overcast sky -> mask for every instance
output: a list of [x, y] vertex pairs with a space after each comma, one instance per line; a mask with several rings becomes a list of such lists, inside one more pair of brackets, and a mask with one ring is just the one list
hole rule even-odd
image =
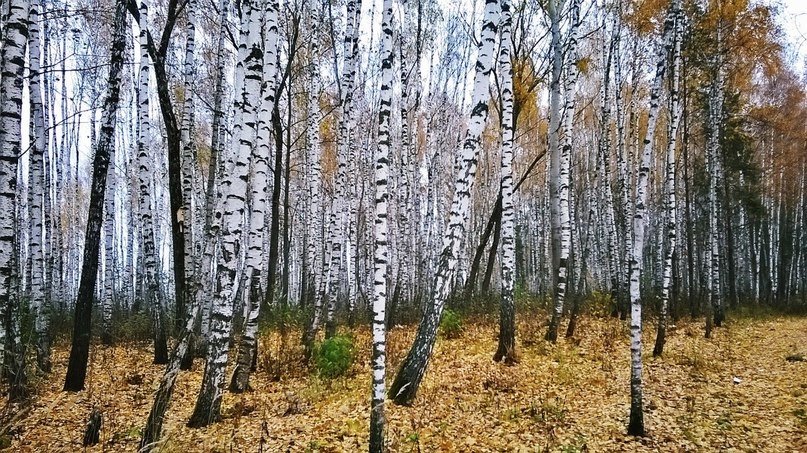
[[807, 0], [781, 0], [783, 4], [784, 8], [781, 15], [781, 20], [788, 35], [788, 40], [793, 46], [799, 57], [796, 62], [798, 66], [803, 69], [807, 55]]

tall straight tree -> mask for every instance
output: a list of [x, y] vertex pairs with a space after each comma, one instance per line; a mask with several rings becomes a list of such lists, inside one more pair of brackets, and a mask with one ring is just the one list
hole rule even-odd
[[[229, 0], [219, 0], [219, 27], [217, 35], [216, 56], [216, 78], [211, 126], [211, 141], [204, 210], [204, 243], [202, 256], [195, 263], [199, 272], [194, 272], [201, 280], [200, 288], [196, 291], [195, 302], [200, 306], [201, 316], [190, 338], [189, 354], [193, 354], [195, 347], [203, 356], [207, 346], [206, 335], [206, 326], [208, 325], [210, 302], [215, 274], [212, 274], [218, 227], [213, 229], [214, 214], [221, 193], [220, 189], [216, 184], [222, 161], [222, 144], [224, 135], [226, 118], [223, 110], [224, 94], [225, 65], [227, 60], [225, 53], [225, 41], [228, 19]], [[183, 359], [183, 369], [190, 369], [192, 365], [192, 357]], [[212, 273], [209, 278], [200, 278], [206, 273]]]
[[501, 9], [501, 38], [499, 58], [502, 107], [501, 193], [502, 218], [501, 233], [502, 246], [501, 283], [501, 302], [498, 347], [493, 360], [512, 364], [516, 361], [515, 340], [515, 310], [514, 297], [515, 275], [515, 236], [513, 196], [513, 172], [512, 168], [513, 154], [513, 73], [510, 53], [512, 45], [512, 13], [510, 0], [502, 0]]
[[83, 260], [79, 290], [76, 305], [73, 337], [64, 390], [69, 391], [79, 391], [83, 389], [86, 375], [91, 331], [91, 317], [97, 277], [100, 243], [100, 232], [103, 221], [103, 209], [106, 181], [111, 150], [114, 145], [114, 139], [117, 109], [119, 104], [121, 81], [121, 70], [123, 66], [126, 36], [126, 15], [125, 0], [117, 0], [113, 26], [113, 39], [111, 47], [109, 72], [107, 84], [107, 94], [102, 109], [101, 126], [97, 141], [93, 163], [93, 172]]
[[334, 182], [334, 195], [328, 215], [327, 238], [325, 245], [326, 253], [317, 298], [310, 323], [304, 333], [302, 341], [305, 348], [306, 357], [310, 357], [314, 340], [321, 323], [323, 307], [326, 311], [326, 338], [336, 333], [335, 311], [339, 285], [338, 281], [342, 254], [342, 234], [348, 205], [346, 201], [345, 190], [347, 174], [347, 157], [350, 137], [352, 112], [350, 107], [352, 103], [357, 62], [359, 25], [361, 16], [361, 0], [348, 0], [346, 4], [346, 27], [344, 41], [344, 70], [338, 85], [340, 92], [340, 108], [341, 116], [339, 122], [337, 152], [337, 170]]
[[195, 299], [195, 292], [197, 287], [194, 277], [194, 248], [196, 237], [194, 233], [194, 213], [193, 206], [196, 154], [195, 143], [193, 137], [194, 111], [194, 88], [196, 64], [195, 55], [195, 39], [198, 4], [197, 0], [188, 0], [186, 7], [187, 11], [186, 43], [183, 76], [184, 95], [183, 110], [180, 135], [182, 144], [181, 168], [182, 172], [182, 213], [180, 220], [184, 237], [184, 248], [183, 253], [185, 262], [184, 271], [184, 289], [186, 293], [188, 303]]
[[656, 71], [650, 93], [650, 106], [647, 127], [643, 143], [641, 158], [637, 181], [635, 206], [633, 218], [633, 247], [630, 266], [630, 290], [631, 312], [630, 328], [631, 336], [631, 372], [630, 385], [631, 401], [628, 434], [642, 437], [645, 432], [643, 415], [642, 360], [641, 314], [642, 304], [640, 285], [643, 268], [643, 256], [645, 235], [648, 183], [653, 156], [653, 143], [668, 56], [671, 52], [673, 31], [681, 0], [673, 0], [667, 12], [664, 24], [662, 39], [656, 58]]
[[457, 164], [457, 173], [450, 213], [444, 235], [442, 249], [439, 255], [430, 296], [431, 300], [427, 304], [414, 341], [390, 388], [389, 394], [396, 404], [412, 404], [427, 367], [435, 343], [438, 326], [446, 300], [451, 290], [452, 282], [460, 255], [462, 243], [466, 235], [466, 228], [470, 212], [470, 198], [476, 174], [481, 137], [488, 115], [489, 87], [490, 75], [495, 59], [495, 43], [500, 13], [499, 0], [487, 0], [482, 19], [482, 28], [478, 48], [472, 98], [472, 107], [462, 148]]
[[139, 9], [139, 24], [140, 62], [139, 85], [137, 93], [138, 130], [137, 139], [137, 150], [139, 193], [139, 211], [142, 229], [143, 258], [145, 265], [145, 299], [152, 310], [154, 338], [154, 364], [168, 364], [168, 355], [164, 316], [164, 308], [158, 283], [157, 270], [158, 259], [154, 231], [154, 207], [151, 184], [154, 177], [153, 161], [149, 153], [150, 128], [149, 109], [149, 83], [150, 61], [148, 50], [148, 0], [140, 0]]
[[[712, 63], [712, 79], [708, 93], [707, 138], [706, 160], [709, 177], [708, 202], [709, 206], [708, 221], [708, 261], [707, 316], [705, 337], [710, 338], [713, 321], [715, 326], [720, 327], [724, 317], [721, 278], [721, 233], [718, 223], [718, 217], [721, 209], [718, 188], [722, 179], [721, 144], [721, 123], [723, 119], [723, 56], [722, 21], [718, 20], [716, 30], [716, 51]], [[771, 244], [769, 255], [773, 261], [776, 254], [775, 245]], [[786, 283], [779, 282], [778, 275], [771, 279], [774, 286]], [[717, 15], [721, 14], [720, 5], [717, 3]], [[773, 276], [774, 265], [770, 269]]]
[[32, 0], [29, 15], [29, 52], [30, 80], [29, 87], [33, 138], [31, 143], [29, 172], [30, 216], [30, 250], [32, 269], [30, 279], [31, 304], [35, 314], [37, 366], [40, 372], [49, 372], [51, 368], [49, 321], [50, 311], [50, 301], [46, 293], [46, 284], [52, 283], [45, 280], [45, 229], [51, 227], [46, 223], [43, 227], [44, 205], [47, 187], [45, 177], [45, 155], [47, 151], [47, 133], [42, 91], [43, 78], [40, 61], [41, 44], [40, 31], [41, 4], [39, 0]]
[[[561, 156], [560, 134], [561, 130], [561, 78], [563, 70], [563, 57], [562, 40], [560, 27], [561, 19], [560, 14], [561, 0], [548, 0], [545, 5], [550, 24], [550, 40], [551, 72], [549, 90], [549, 128], [548, 135], [549, 157], [548, 172], [549, 208], [551, 256], [552, 260], [553, 280], [556, 284], [560, 253], [561, 234], [559, 193]], [[547, 331], [546, 339], [552, 341], [552, 330], [556, 339], [558, 326], [556, 325]]]
[[4, 376], [9, 380], [11, 400], [25, 397], [24, 349], [20, 336], [18, 320], [20, 298], [14, 281], [18, 277], [16, 256], [17, 248], [16, 235], [18, 163], [21, 150], [23, 86], [25, 61], [25, 51], [28, 38], [28, 19], [30, 3], [26, 0], [10, 0], [3, 5], [5, 21], [0, 52], [1, 77], [0, 82], [0, 346], [2, 354], [0, 360], [4, 366]]
[[680, 84], [681, 46], [684, 19], [682, 11], [678, 10], [675, 20], [674, 40], [671, 73], [672, 81], [670, 85], [670, 116], [669, 139], [666, 156], [666, 177], [665, 188], [666, 202], [665, 223], [666, 241], [665, 245], [661, 301], [656, 340], [653, 352], [654, 357], [662, 355], [665, 343], [669, 308], [670, 293], [672, 282], [673, 259], [676, 246], [676, 156], [677, 134], [681, 116], [681, 109], [679, 88]]
[[[572, 128], [575, 108], [575, 88], [579, 71], [577, 64], [577, 47], [580, 12], [580, 0], [571, 0], [570, 7], [570, 23], [569, 38], [566, 51], [564, 91], [565, 99], [564, 110], [563, 137], [558, 164], [559, 168], [557, 174], [557, 191], [550, 195], [555, 198], [552, 205], [557, 204], [557, 212], [560, 228], [560, 244], [555, 271], [555, 285], [553, 310], [545, 340], [555, 343], [568, 287], [569, 259], [571, 245], [572, 223], [570, 207], [570, 182], [572, 139], [573, 132]], [[559, 2], [550, 2], [550, 9], [555, 11], [550, 13], [550, 20], [555, 24]]]
[[265, 19], [265, 44], [264, 48], [262, 100], [258, 118], [256, 144], [252, 149], [250, 182], [251, 188], [251, 203], [249, 213], [249, 227], [245, 260], [246, 286], [248, 293], [248, 306], [243, 333], [239, 345], [235, 368], [229, 390], [236, 392], [245, 392], [249, 387], [249, 377], [257, 349], [257, 337], [260, 306], [263, 301], [261, 272], [263, 257], [264, 229], [267, 194], [267, 179], [269, 171], [268, 161], [270, 154], [270, 125], [276, 102], [276, 78], [278, 70], [277, 60], [278, 42], [278, 18], [279, 2], [275, 0], [266, 2]]
[[373, 302], [372, 306], [373, 316], [372, 326], [373, 342], [372, 358], [373, 362], [369, 452], [384, 452], [384, 437], [386, 385], [386, 327], [387, 281], [389, 257], [388, 228], [388, 212], [389, 198], [388, 183], [390, 176], [390, 158], [391, 134], [390, 130], [393, 83], [393, 0], [384, 0], [381, 30], [381, 88], [378, 127], [378, 147], [376, 153], [375, 176], [375, 208], [374, 231], [375, 240]]
[[347, 183], [349, 176], [347, 169], [348, 155], [354, 148], [351, 142], [351, 133], [355, 132], [352, 108], [355, 82], [358, 63], [358, 40], [361, 15], [361, 0], [347, 0], [347, 25], [344, 38], [344, 68], [340, 85], [341, 96], [337, 154], [337, 172], [334, 183], [335, 193], [329, 220], [328, 230], [330, 249], [328, 269], [328, 285], [325, 335], [327, 339], [336, 333], [335, 309], [340, 287], [339, 279], [341, 275], [343, 250], [342, 244], [347, 243], [350, 233], [350, 207], [354, 201], [348, 196], [349, 189]]
[[241, 250], [249, 175], [250, 158], [257, 134], [257, 107], [261, 90], [263, 51], [261, 43], [261, 3], [253, 0], [247, 0], [242, 3], [242, 25], [247, 28], [242, 32], [239, 47], [239, 56], [243, 56], [243, 90], [236, 90], [237, 121], [233, 125], [232, 146], [235, 152], [234, 165], [223, 181], [220, 212], [221, 224], [215, 223], [213, 228], [220, 228], [221, 246], [221, 257], [217, 264], [216, 283], [213, 302], [210, 313], [210, 323], [206, 363], [201, 386], [193, 412], [187, 425], [191, 427], [200, 427], [208, 425], [219, 420], [232, 325], [233, 305], [236, 288], [236, 278]]

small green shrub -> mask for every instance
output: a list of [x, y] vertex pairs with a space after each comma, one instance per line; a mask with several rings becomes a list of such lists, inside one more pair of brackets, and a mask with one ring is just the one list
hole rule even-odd
[[115, 339], [119, 341], [150, 341], [153, 337], [153, 319], [150, 313], [143, 312], [133, 313], [124, 317], [113, 324], [113, 330], [112, 334]]
[[604, 317], [609, 315], [614, 310], [614, 301], [613, 301], [610, 293], [594, 290], [589, 296], [587, 305], [589, 314], [596, 317]]
[[456, 312], [449, 309], [445, 309], [441, 319], [439, 328], [442, 336], [448, 339], [458, 338], [462, 334], [463, 328], [463, 324], [462, 317]]
[[345, 375], [350, 369], [354, 361], [354, 346], [352, 337], [341, 335], [337, 335], [320, 343], [315, 350], [315, 363], [319, 376], [326, 378], [334, 378]]

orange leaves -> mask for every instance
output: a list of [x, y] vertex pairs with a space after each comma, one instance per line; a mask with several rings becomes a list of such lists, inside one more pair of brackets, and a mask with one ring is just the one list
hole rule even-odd
[[666, 10], [669, 6], [670, 0], [632, 0], [626, 1], [623, 5], [623, 19], [627, 26], [633, 29], [639, 36], [644, 37], [660, 32]]
[[[807, 319], [783, 318], [768, 321], [736, 320], [716, 331], [713, 340], [703, 339], [701, 323], [681, 323], [670, 334], [664, 356], [646, 362], [645, 406], [649, 437], [638, 440], [625, 435], [628, 400], [628, 335], [619, 320], [585, 317], [579, 332], [580, 344], [535, 342], [522, 346], [522, 361], [516, 366], [506, 366], [491, 361], [496, 344], [496, 326], [488, 321], [469, 323], [461, 338], [437, 341], [435, 355], [413, 407], [387, 406], [389, 451], [582, 451], [659, 451], [741, 449], [772, 451], [803, 451], [807, 446], [807, 362], [787, 362], [787, 355], [807, 352]], [[366, 450], [369, 419], [370, 329], [361, 328], [354, 331], [361, 356], [352, 376], [327, 382], [295, 370], [272, 380], [262, 368], [253, 375], [254, 391], [242, 395], [224, 394], [222, 422], [197, 431], [184, 427], [200, 383], [201, 367], [179, 376], [176, 393], [166, 421], [163, 451], [256, 451], [261, 444], [264, 451], [303, 451], [346, 452]], [[135, 451], [161, 367], [150, 365], [150, 352], [141, 344], [94, 350], [89, 390], [75, 394], [60, 392], [66, 360], [66, 350], [64, 344], [55, 348], [55, 374], [40, 382], [31, 411], [14, 424], [11, 451], [79, 451], [84, 425], [93, 406], [105, 413], [100, 444], [89, 451]], [[411, 326], [390, 331], [390, 370], [394, 370], [416, 330]], [[519, 335], [528, 336], [536, 321], [533, 316], [519, 318]], [[279, 336], [273, 332], [266, 340], [279, 343]], [[144, 380], [139, 384], [132, 377], [139, 374]], [[647, 334], [655, 328], [647, 322]], [[287, 411], [292, 402], [297, 410]]]

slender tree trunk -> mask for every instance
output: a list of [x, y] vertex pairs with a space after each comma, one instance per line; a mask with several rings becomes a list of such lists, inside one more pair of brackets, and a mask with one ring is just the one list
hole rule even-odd
[[392, 42], [393, 0], [384, 0], [381, 36], [381, 94], [378, 125], [378, 146], [376, 154], [375, 177], [375, 203], [374, 234], [375, 238], [373, 304], [373, 319], [372, 323], [373, 341], [373, 369], [369, 452], [385, 452], [384, 438], [386, 383], [386, 337], [385, 314], [387, 300], [388, 278], [388, 209], [389, 199], [388, 182], [391, 174], [389, 162], [391, 140], [390, 127], [393, 85], [393, 47]]
[[29, 181], [31, 229], [29, 253], [32, 261], [31, 286], [31, 305], [35, 312], [37, 367], [40, 372], [50, 372], [51, 367], [50, 340], [50, 300], [47, 294], [46, 285], [52, 283], [45, 279], [45, 270], [47, 265], [45, 237], [42, 230], [51, 231], [51, 225], [42, 219], [49, 214], [46, 210], [50, 206], [44, 206], [46, 194], [50, 189], [47, 185], [45, 165], [45, 156], [47, 152], [47, 141], [46, 118], [42, 93], [42, 78], [40, 59], [40, 28], [39, 28], [41, 5], [40, 0], [32, 0], [29, 13], [29, 55], [31, 118], [33, 129], [33, 136], [30, 152]]
[[628, 427], [628, 435], [643, 436], [645, 432], [643, 413], [642, 352], [642, 303], [640, 285], [643, 268], [643, 259], [646, 219], [646, 204], [649, 178], [653, 160], [653, 144], [667, 59], [672, 49], [672, 38], [675, 20], [680, 9], [680, 0], [673, 0], [665, 19], [662, 40], [658, 50], [655, 78], [650, 92], [650, 107], [637, 181], [635, 209], [633, 219], [633, 246], [630, 273], [631, 318], [630, 322], [631, 342], [631, 377], [630, 381], [631, 391], [630, 419]]
[[233, 126], [233, 147], [236, 151], [235, 165], [223, 182], [222, 192], [224, 193], [221, 226], [221, 258], [218, 264], [216, 289], [210, 315], [210, 336], [208, 340], [208, 353], [201, 387], [194, 410], [188, 423], [189, 427], [203, 427], [219, 420], [220, 412], [232, 326], [233, 308], [232, 298], [236, 289], [236, 277], [243, 232], [250, 156], [256, 136], [256, 109], [260, 92], [263, 52], [260, 40], [261, 22], [260, 8], [250, 0], [242, 2], [242, 13], [246, 30], [242, 35], [239, 54], [244, 56], [243, 66], [244, 70], [243, 99], [235, 105], [240, 106], [239, 119]]
[[494, 60], [495, 41], [499, 19], [499, 0], [488, 0], [485, 6], [481, 36], [479, 41], [471, 111], [466, 134], [462, 149], [451, 208], [445, 233], [442, 250], [439, 256], [431, 293], [431, 300], [427, 307], [420, 324], [413, 344], [390, 388], [389, 394], [396, 404], [412, 404], [429, 361], [436, 339], [437, 330], [444, 305], [450, 290], [467, 224], [470, 208], [470, 196], [476, 173], [480, 139], [488, 114], [489, 87], [490, 75]]
[[[565, 95], [563, 135], [563, 143], [560, 153], [558, 177], [558, 191], [554, 195], [557, 199], [560, 228], [560, 240], [559, 255], [557, 261], [553, 309], [545, 340], [555, 343], [557, 339], [559, 325], [563, 310], [569, 279], [569, 258], [571, 245], [572, 223], [570, 208], [570, 182], [573, 124], [575, 105], [575, 96], [574, 91], [579, 71], [577, 65], [577, 48], [580, 8], [580, 0], [572, 0], [570, 5], [571, 23], [570, 35], [567, 49], [566, 74], [564, 90]], [[555, 9], [552, 14], [556, 15], [560, 13]], [[550, 10], [559, 6], [555, 4]]]
[[[242, 337], [239, 345], [235, 368], [229, 389], [238, 394], [250, 388], [249, 383], [250, 372], [256, 358], [258, 325], [260, 306], [263, 301], [261, 271], [263, 263], [263, 248], [268, 170], [268, 160], [270, 153], [270, 131], [269, 124], [273, 119], [272, 112], [277, 113], [275, 96], [276, 88], [278, 37], [278, 16], [279, 2], [276, 0], [266, 3], [265, 18], [266, 37], [264, 46], [263, 79], [263, 98], [258, 116], [257, 135], [257, 146], [253, 147], [250, 180], [252, 193], [249, 217], [249, 227], [245, 265], [247, 280], [246, 286], [249, 290], [248, 299], [248, 308]], [[276, 167], [275, 174], [280, 171]]]
[[[720, 260], [720, 234], [718, 222], [719, 211], [718, 186], [722, 177], [721, 166], [721, 158], [720, 133], [722, 118], [722, 96], [723, 85], [721, 45], [721, 34], [720, 23], [717, 27], [717, 56], [714, 62], [715, 78], [712, 82], [709, 95], [708, 112], [707, 165], [709, 173], [709, 251], [710, 255], [709, 266], [709, 285], [708, 304], [713, 317], [714, 325], [718, 327], [722, 325], [723, 317], [722, 292]], [[707, 321], [707, 339], [711, 334], [711, 327]]]
[[167, 340], [165, 331], [164, 308], [158, 281], [157, 267], [158, 259], [155, 241], [154, 222], [155, 207], [152, 198], [152, 191], [151, 187], [154, 171], [151, 167], [153, 162], [150, 155], [149, 84], [150, 60], [148, 50], [148, 5], [146, 0], [141, 0], [139, 5], [140, 47], [141, 55], [138, 97], [138, 130], [137, 147], [138, 151], [139, 209], [142, 225], [142, 241], [145, 266], [145, 298], [152, 310], [154, 337], [154, 364], [168, 364]]
[[493, 360], [511, 364], [517, 361], [515, 338], [515, 314], [514, 291], [516, 270], [515, 249], [515, 211], [513, 205], [513, 172], [512, 168], [513, 154], [513, 74], [511, 62], [512, 30], [512, 16], [510, 0], [502, 0], [501, 9], [501, 47], [499, 56], [502, 90], [502, 130], [501, 175], [502, 208], [501, 227], [502, 248], [501, 301], [498, 346]]
[[[213, 228], [213, 217], [218, 202], [221, 196], [221, 191], [216, 184], [217, 178], [222, 161], [222, 139], [224, 132], [225, 115], [223, 110], [225, 69], [226, 58], [224, 41], [226, 32], [229, 4], [229, 0], [219, 0], [219, 21], [218, 40], [216, 49], [216, 64], [217, 68], [212, 121], [210, 157], [205, 197], [204, 244], [204, 251], [201, 258], [197, 262], [198, 270], [201, 286], [196, 294], [196, 303], [200, 305], [201, 316], [189, 340], [190, 344], [186, 353], [189, 357], [183, 358], [182, 369], [187, 370], [191, 368], [193, 355], [204, 356], [207, 348], [207, 322], [213, 283], [216, 279], [213, 263], [218, 236]], [[210, 275], [209, 277], [202, 279], [202, 275]]]
[[[198, 286], [194, 274], [194, 247], [196, 238], [194, 234], [194, 221], [193, 198], [195, 194], [195, 185], [196, 147], [193, 135], [194, 129], [194, 98], [193, 87], [195, 80], [195, 36], [197, 16], [197, 0], [188, 0], [186, 5], [187, 15], [185, 58], [183, 72], [184, 101], [182, 106], [183, 110], [180, 134], [180, 138], [182, 145], [181, 168], [182, 207], [178, 222], [184, 238], [183, 243], [184, 270], [183, 283], [185, 301], [177, 301], [177, 305], [184, 305], [194, 300]], [[176, 314], [175, 326], [178, 334], [184, 327], [184, 309], [178, 307]], [[188, 360], [192, 360], [192, 354], [187, 355]]]
[[11, 400], [21, 399], [26, 396], [25, 386], [26, 380], [24, 365], [24, 346], [21, 341], [18, 322], [20, 298], [16, 282], [18, 261], [17, 248], [17, 189], [19, 157], [21, 153], [23, 87], [26, 45], [29, 33], [28, 24], [30, 1], [22, 0], [9, 0], [3, 4], [4, 25], [0, 50], [0, 70], [2, 74], [0, 81], [0, 346], [2, 354], [0, 360], [4, 366], [4, 375], [10, 384], [9, 395]]
[[76, 303], [75, 319], [71, 350], [64, 387], [64, 391], [79, 391], [84, 388], [89, 352], [92, 306], [94, 297], [100, 245], [100, 232], [103, 221], [103, 202], [111, 149], [114, 145], [114, 136], [121, 81], [120, 74], [124, 61], [126, 22], [125, 4], [123, 0], [117, 0], [113, 25], [114, 29], [107, 86], [107, 95], [102, 108], [102, 123], [93, 161], [93, 173], [84, 252], [79, 291]]
[[666, 248], [664, 258], [659, 320], [657, 334], [653, 352], [654, 357], [662, 355], [665, 343], [669, 309], [670, 292], [672, 284], [673, 270], [677, 236], [676, 225], [676, 149], [678, 128], [681, 114], [680, 110], [679, 93], [681, 56], [680, 55], [683, 30], [683, 16], [681, 10], [676, 10], [672, 64], [671, 70], [672, 80], [670, 96], [670, 118], [669, 139], [666, 157], [666, 182], [665, 186], [666, 196]]

